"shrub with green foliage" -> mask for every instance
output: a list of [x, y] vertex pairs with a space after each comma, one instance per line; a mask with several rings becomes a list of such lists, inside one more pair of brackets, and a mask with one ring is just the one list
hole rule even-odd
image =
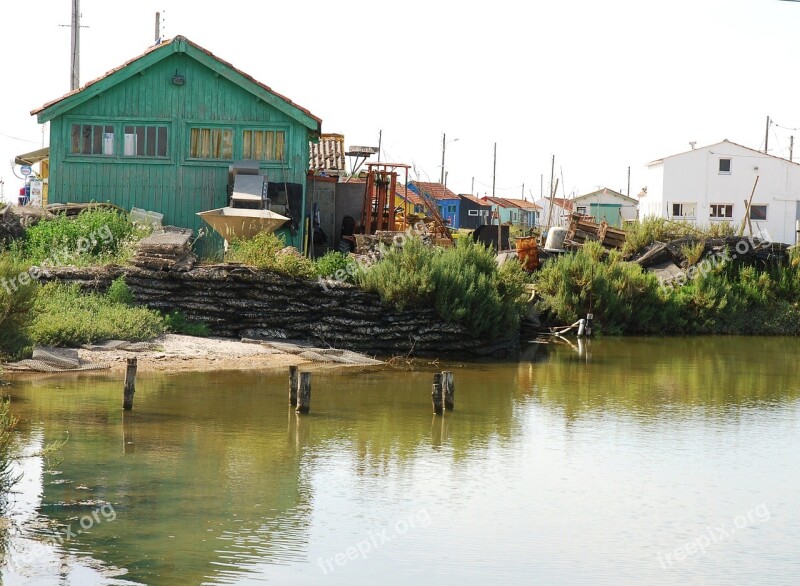
[[647, 217], [638, 222], [634, 222], [626, 227], [626, 241], [622, 251], [625, 258], [635, 254], [656, 241], [661, 242], [667, 242], [687, 237], [693, 237], [701, 239], [716, 238], [721, 238], [734, 235], [735, 226], [727, 222], [714, 222], [704, 228], [688, 221], [675, 221], [657, 217]]
[[73, 218], [60, 214], [53, 218], [43, 220], [26, 230], [25, 238], [12, 244], [13, 253], [31, 264], [53, 266], [70, 264], [81, 266], [96, 264], [122, 263], [132, 254], [134, 243], [149, 233], [150, 228], [135, 226], [124, 213], [116, 210], [104, 208], [86, 209]]
[[18, 357], [30, 345], [26, 330], [33, 317], [33, 307], [36, 296], [37, 284], [30, 277], [27, 265], [15, 260], [10, 253], [0, 253], [0, 358], [10, 359]]
[[111, 302], [129, 306], [133, 306], [135, 301], [134, 297], [127, 284], [124, 274], [113, 281], [106, 292], [107, 299]]
[[325, 279], [331, 279], [352, 284], [356, 283], [357, 275], [362, 269], [356, 261], [354, 257], [335, 251], [331, 251], [315, 261], [315, 270], [316, 276]]
[[598, 242], [587, 242], [580, 250], [573, 254], [562, 255], [547, 262], [534, 276], [536, 288], [541, 297], [539, 309], [552, 316], [560, 323], [570, 324], [590, 312], [594, 314], [598, 330], [608, 334], [633, 333], [651, 333], [668, 330], [680, 316], [659, 293], [659, 283], [654, 275], [643, 270], [639, 265], [623, 262], [620, 253], [612, 252], [607, 255]]
[[164, 323], [167, 330], [172, 333], [201, 337], [208, 337], [212, 333], [209, 325], [204, 322], [197, 322], [191, 321], [181, 312], [176, 310], [164, 315]]
[[39, 289], [35, 304], [35, 316], [29, 329], [30, 339], [34, 344], [60, 346], [75, 346], [110, 339], [118, 339], [130, 341], [145, 341], [153, 339], [164, 332], [163, 318], [157, 312], [141, 307], [132, 307], [111, 299], [106, 295], [95, 293], [83, 294], [77, 285], [68, 285], [57, 283], [49, 283]]
[[315, 268], [312, 261], [294, 252], [281, 252], [286, 246], [283, 240], [274, 233], [261, 232], [251, 239], [234, 239], [224, 257], [226, 262], [237, 263], [270, 270], [291, 276], [305, 278], [312, 278], [315, 274]]
[[473, 335], [494, 338], [517, 328], [524, 305], [522, 298], [525, 284], [525, 274], [518, 262], [510, 261], [499, 267], [491, 250], [468, 239], [459, 239], [456, 245], [445, 249], [427, 246], [416, 238], [408, 238], [403, 246], [389, 249], [380, 261], [360, 274], [358, 280], [365, 289], [378, 292], [385, 302], [392, 303], [401, 309], [408, 306], [433, 306], [444, 320], [464, 324]]
[[800, 334], [800, 263], [793, 265], [791, 259], [777, 266], [757, 268], [734, 261], [711, 263], [703, 270], [694, 270], [684, 286], [662, 287], [656, 277], [636, 264], [622, 261], [620, 253], [612, 252], [606, 255], [598, 243], [590, 242], [574, 254], [565, 255], [548, 261], [535, 276], [535, 286], [540, 295], [539, 307], [544, 315], [561, 324], [573, 323], [591, 311], [595, 316], [596, 329], [607, 334], [638, 333], [683, 333]]

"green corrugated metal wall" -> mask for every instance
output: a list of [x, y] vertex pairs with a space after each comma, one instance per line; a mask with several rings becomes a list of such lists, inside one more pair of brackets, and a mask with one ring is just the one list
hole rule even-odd
[[[234, 128], [234, 160], [241, 159], [241, 129], [250, 126], [274, 125], [286, 131], [286, 164], [264, 163], [261, 167], [271, 180], [305, 184], [308, 161], [309, 129], [184, 53], [173, 53], [142, 72], [110, 88], [51, 121], [51, 133], [49, 203], [109, 201], [127, 209], [137, 207], [163, 213], [165, 224], [194, 228], [208, 227], [196, 216], [197, 212], [227, 205], [226, 189], [229, 161], [187, 161], [189, 148], [189, 124], [219, 124]], [[139, 124], [168, 123], [168, 159], [139, 161], [122, 155], [122, 137], [117, 134], [114, 157], [68, 155], [72, 123], [95, 124], [116, 122]], [[221, 245], [221, 239], [211, 238], [203, 251], [207, 253]], [[171, 78], [177, 73], [186, 77], [184, 86], [172, 85]]]

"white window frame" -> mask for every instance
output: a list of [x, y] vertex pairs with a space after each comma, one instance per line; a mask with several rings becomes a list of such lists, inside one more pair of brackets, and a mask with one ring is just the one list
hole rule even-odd
[[[671, 202], [670, 216], [672, 219], [687, 220], [695, 220], [697, 217], [697, 204], [694, 202]], [[692, 214], [685, 213], [689, 210], [684, 209], [684, 206], [692, 208]], [[679, 206], [679, 214], [675, 214], [675, 206]]]
[[[734, 204], [730, 203], [711, 203], [709, 210], [709, 217], [711, 221], [732, 221], [733, 217], [733, 212]], [[719, 215], [718, 213], [720, 208], [730, 208], [730, 215]]]

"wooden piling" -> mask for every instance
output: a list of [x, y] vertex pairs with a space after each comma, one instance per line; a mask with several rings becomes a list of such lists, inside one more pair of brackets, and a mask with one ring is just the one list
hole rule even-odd
[[124, 387], [124, 391], [123, 410], [130, 411], [133, 407], [133, 401], [135, 390], [135, 381], [137, 369], [137, 358], [127, 358], [127, 366]]
[[454, 410], [454, 377], [452, 371], [442, 371], [442, 378], [443, 400], [445, 410]]
[[443, 409], [442, 385], [439, 383], [434, 383], [432, 386], [432, 400], [434, 413], [437, 415], [443, 415]]
[[296, 412], [302, 414], [306, 414], [310, 412], [311, 392], [311, 373], [305, 372], [300, 373], [300, 381], [297, 396], [297, 405]]
[[295, 407], [297, 406], [297, 395], [299, 382], [298, 375], [298, 366], [289, 366], [289, 402], [290, 406]]

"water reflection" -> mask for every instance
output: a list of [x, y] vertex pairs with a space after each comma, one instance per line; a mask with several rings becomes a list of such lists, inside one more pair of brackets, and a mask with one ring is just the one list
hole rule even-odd
[[[43, 527], [72, 525], [99, 503], [112, 504], [116, 519], [98, 524], [52, 549], [58, 558], [88, 560], [83, 565], [105, 575], [105, 583], [232, 583], [268, 581], [314, 584], [321, 578], [317, 562], [408, 516], [429, 511], [433, 523], [380, 552], [325, 576], [328, 583], [362, 583], [378, 575], [386, 583], [407, 583], [415, 568], [427, 568], [428, 578], [444, 583], [519, 582], [529, 578], [524, 560], [536, 559], [544, 580], [574, 576], [560, 566], [545, 570], [550, 549], [582, 538], [564, 534], [561, 526], [588, 534], [599, 529], [587, 516], [592, 506], [611, 511], [620, 505], [613, 500], [639, 483], [637, 472], [654, 466], [652, 447], [673, 441], [671, 424], [689, 421], [686, 430], [708, 442], [708, 424], [717, 420], [721, 434], [747, 410], [755, 411], [759, 425], [779, 410], [787, 426], [795, 419], [800, 383], [794, 339], [689, 339], [592, 340], [581, 344], [532, 346], [523, 362], [438, 366], [456, 372], [456, 411], [437, 418], [430, 411], [431, 370], [315, 373], [311, 415], [299, 417], [286, 405], [286, 377], [282, 372], [140, 375], [134, 413], [121, 413], [121, 382], [105, 376], [17, 381], [10, 391], [26, 437], [49, 443], [69, 432], [70, 440], [56, 469], [39, 474], [33, 513], [12, 542], [44, 538]], [[442, 539], [451, 539], [467, 559], [443, 561], [437, 553]], [[519, 547], [534, 537], [550, 540], [544, 550], [524, 553]], [[625, 429], [625, 445], [597, 451]], [[634, 518], [623, 514], [614, 522], [629, 532]], [[647, 506], [647, 487], [628, 501]], [[583, 557], [595, 556], [593, 541], [583, 547]], [[3, 580], [12, 584], [16, 575], [6, 567]], [[82, 583], [61, 573], [61, 584]], [[380, 563], [391, 565], [388, 578]], [[584, 502], [587, 486], [594, 498]], [[634, 563], [624, 555], [616, 563]], [[729, 465], [726, 474], [741, 473]]]

